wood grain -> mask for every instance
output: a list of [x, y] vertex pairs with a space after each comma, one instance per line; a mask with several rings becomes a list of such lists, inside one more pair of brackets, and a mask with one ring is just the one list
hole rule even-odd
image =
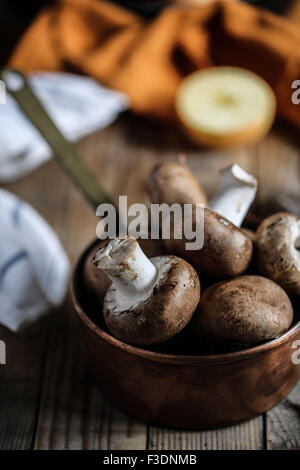
[[57, 318], [53, 327], [47, 357], [46, 368], [38, 426], [34, 449], [78, 449], [111, 449], [144, 449], [146, 444], [146, 425], [125, 415], [106, 402], [90, 380], [86, 365], [85, 354], [77, 324], [69, 298], [62, 313], [63, 317]]
[[267, 445], [267, 449], [274, 450], [286, 449], [291, 450], [300, 450], [300, 381], [297, 386], [286, 399], [267, 414], [266, 427]]
[[150, 427], [149, 431], [148, 450], [170, 450], [174, 449], [189, 450], [258, 450], [262, 449], [264, 445], [263, 434], [263, 417], [258, 417], [248, 422], [218, 430], [198, 432], [187, 432], [168, 430], [157, 427]]
[[[48, 341], [48, 330], [50, 319], [45, 319], [18, 335], [10, 332], [3, 327], [0, 327], [0, 337], [6, 344], [7, 355], [6, 364], [0, 367], [0, 449], [32, 449], [36, 428], [36, 423], [40, 398], [40, 392], [43, 375], [44, 359]], [[59, 226], [60, 217], [54, 206], [52, 197], [53, 187], [48, 184], [48, 171], [52, 164], [11, 185], [5, 187], [21, 196], [42, 212], [55, 229]], [[56, 203], [60, 204], [64, 196], [63, 179], [60, 171], [55, 177]]]
[[0, 327], [0, 338], [6, 343], [6, 365], [0, 365], [0, 450], [19, 449], [28, 449], [32, 448], [36, 425], [36, 418], [38, 410], [43, 361], [47, 338], [47, 332], [44, 326], [39, 328], [34, 332], [21, 336], [17, 336], [9, 332], [4, 327]]

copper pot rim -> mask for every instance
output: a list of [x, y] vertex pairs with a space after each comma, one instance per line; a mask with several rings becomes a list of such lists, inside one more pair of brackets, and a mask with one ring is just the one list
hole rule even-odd
[[272, 340], [250, 348], [239, 351], [210, 355], [184, 355], [168, 354], [149, 350], [125, 343], [110, 334], [95, 324], [84, 310], [79, 302], [77, 284], [77, 280], [79, 276], [79, 271], [84, 259], [92, 248], [100, 240], [95, 240], [84, 250], [76, 263], [72, 274], [70, 288], [72, 301], [76, 311], [80, 318], [88, 329], [95, 335], [116, 348], [126, 353], [156, 362], [161, 362], [178, 365], [198, 365], [212, 363], [225, 363], [236, 362], [248, 359], [264, 352], [277, 348], [290, 341], [300, 333], [300, 321], [293, 325], [287, 332]]

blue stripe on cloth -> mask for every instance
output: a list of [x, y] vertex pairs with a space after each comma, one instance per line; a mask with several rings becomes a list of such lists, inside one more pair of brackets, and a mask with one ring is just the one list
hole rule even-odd
[[14, 224], [19, 225], [20, 217], [21, 208], [23, 204], [23, 202], [22, 201], [18, 199], [14, 207], [13, 206], [12, 215], [12, 219], [14, 223]]
[[10, 268], [21, 260], [28, 257], [28, 253], [24, 250], [18, 252], [12, 256], [4, 263], [0, 269], [0, 281], [2, 281], [4, 277]]

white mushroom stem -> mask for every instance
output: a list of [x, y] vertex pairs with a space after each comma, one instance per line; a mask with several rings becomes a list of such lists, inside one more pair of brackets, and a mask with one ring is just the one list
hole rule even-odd
[[137, 241], [134, 238], [128, 237], [123, 239], [119, 238], [112, 240], [105, 246], [98, 250], [94, 258], [94, 264], [105, 272], [111, 280], [116, 290], [117, 303], [125, 310], [129, 308], [147, 296], [153, 288], [156, 282], [158, 274], [158, 270], [142, 251]]
[[222, 177], [222, 181], [220, 189], [210, 202], [209, 207], [238, 227], [240, 227], [255, 197], [257, 189], [257, 181], [255, 177], [245, 171], [239, 166], [239, 165], [235, 164], [221, 170]]

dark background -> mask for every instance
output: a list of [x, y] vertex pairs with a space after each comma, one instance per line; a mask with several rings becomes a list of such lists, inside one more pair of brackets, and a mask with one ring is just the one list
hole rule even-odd
[[[0, 65], [4, 65], [6, 62], [16, 42], [33, 18], [44, 5], [54, 2], [56, 0], [33, 0], [29, 1], [11, 0], [0, 0], [0, 42], [1, 46], [0, 53]], [[149, 1], [135, 0], [114, 0], [122, 6], [127, 6], [134, 10], [147, 16], [152, 16], [158, 11], [158, 6], [169, 2], [160, 0]], [[293, 0], [251, 0], [246, 2], [267, 8], [278, 13], [283, 13], [289, 7]]]

